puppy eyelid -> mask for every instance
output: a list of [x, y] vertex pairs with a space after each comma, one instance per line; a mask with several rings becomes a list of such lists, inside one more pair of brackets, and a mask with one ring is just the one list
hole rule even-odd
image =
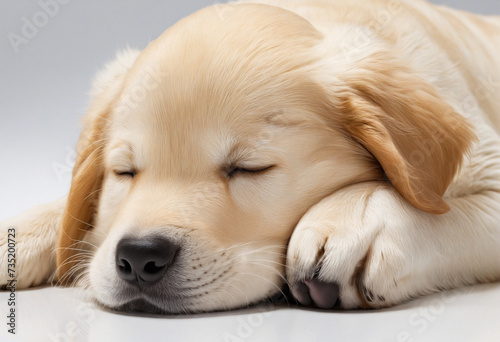
[[116, 176], [124, 177], [128, 177], [133, 178], [136, 176], [136, 170], [115, 170], [113, 171]]
[[252, 174], [256, 175], [261, 174], [274, 168], [276, 165], [272, 164], [274, 165], [270, 165], [259, 167], [235, 166], [229, 166], [226, 171], [228, 179], [233, 177], [237, 174], [247, 174], [252, 175]]

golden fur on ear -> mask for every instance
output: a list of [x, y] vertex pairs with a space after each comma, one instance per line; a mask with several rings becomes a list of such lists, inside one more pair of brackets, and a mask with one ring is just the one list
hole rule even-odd
[[67, 205], [62, 217], [58, 240], [57, 259], [57, 271], [56, 275], [61, 283], [67, 283], [71, 278], [72, 270], [76, 269], [79, 259], [77, 248], [80, 247], [78, 243], [83, 239], [86, 233], [92, 226], [94, 213], [98, 202], [99, 190], [101, 188], [103, 177], [102, 155], [104, 134], [103, 135], [105, 122], [108, 112], [106, 112], [96, 117], [91, 124], [90, 132], [85, 132], [87, 136], [81, 135], [79, 145], [80, 152], [77, 158], [73, 171], [73, 176], [69, 195]]
[[339, 106], [343, 112], [340, 120], [344, 129], [356, 140], [364, 146], [380, 163], [387, 177], [404, 198], [417, 208], [433, 214], [443, 214], [450, 210], [442, 198], [459, 168], [466, 153], [475, 137], [468, 122], [451, 107], [438, 93], [434, 86], [419, 77], [408, 67], [386, 53], [378, 53], [368, 58], [357, 68], [348, 73], [344, 81], [348, 88], [341, 96]]

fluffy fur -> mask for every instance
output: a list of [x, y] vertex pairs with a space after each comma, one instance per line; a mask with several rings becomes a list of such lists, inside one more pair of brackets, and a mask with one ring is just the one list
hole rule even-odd
[[[413, 0], [327, 1], [292, 1], [266, 0], [211, 6], [180, 21], [142, 51], [125, 50], [98, 75], [92, 91], [92, 100], [78, 144], [78, 153], [69, 197], [38, 208], [0, 224], [2, 231], [14, 226], [18, 232], [18, 289], [46, 283], [54, 275], [58, 283], [82, 285], [99, 304], [116, 309], [179, 312], [229, 309], [259, 301], [279, 291], [285, 282], [302, 303], [325, 307], [311, 292], [313, 303], [301, 300], [300, 285], [314, 279], [339, 286], [338, 308], [383, 308], [438, 290], [500, 279], [500, 18], [482, 17]], [[141, 237], [157, 234], [181, 245], [175, 264], [151, 291], [143, 293], [118, 277], [115, 262], [116, 245], [123, 236]], [[6, 233], [0, 237], [1, 283], [6, 283]], [[261, 172], [240, 171], [268, 168]]]

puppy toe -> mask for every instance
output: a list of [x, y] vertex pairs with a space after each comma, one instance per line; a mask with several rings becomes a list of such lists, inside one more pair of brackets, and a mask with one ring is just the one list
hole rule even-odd
[[306, 279], [296, 284], [292, 290], [292, 292], [297, 300], [303, 305], [308, 306], [314, 306], [323, 309], [332, 309], [338, 304], [339, 294], [339, 287], [337, 283], [333, 282], [325, 282], [315, 278], [311, 279]]
[[313, 279], [309, 280], [305, 280], [304, 282], [308, 288], [312, 300], [317, 307], [324, 309], [329, 309], [333, 308], [336, 304], [339, 296], [339, 287], [337, 283], [333, 282], [324, 282], [318, 279]]
[[305, 306], [311, 306], [313, 305], [313, 301], [310, 294], [308, 286], [303, 282], [297, 282], [291, 289], [291, 291], [296, 300], [301, 304]]

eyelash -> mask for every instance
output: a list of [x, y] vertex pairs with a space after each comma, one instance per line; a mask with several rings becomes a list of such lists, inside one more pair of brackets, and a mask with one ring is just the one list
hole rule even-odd
[[241, 173], [246, 174], [258, 174], [263, 173], [275, 167], [275, 165], [270, 165], [268, 166], [252, 169], [241, 167], [230, 167], [227, 172], [227, 178], [231, 178], [235, 176], [235, 174]]
[[134, 170], [130, 170], [132, 171], [114, 171], [115, 175], [123, 177], [127, 177], [134, 178], [136, 174], [136, 171]]
[[[263, 173], [275, 167], [275, 165], [270, 165], [268, 166], [252, 169], [241, 167], [231, 167], [226, 171], [227, 173], [227, 177], [230, 178], [234, 177], [235, 175], [239, 173], [248, 174], [258, 174]], [[137, 175], [135, 170], [127, 171], [117, 171], [115, 170], [114, 172], [116, 176], [133, 178]]]

